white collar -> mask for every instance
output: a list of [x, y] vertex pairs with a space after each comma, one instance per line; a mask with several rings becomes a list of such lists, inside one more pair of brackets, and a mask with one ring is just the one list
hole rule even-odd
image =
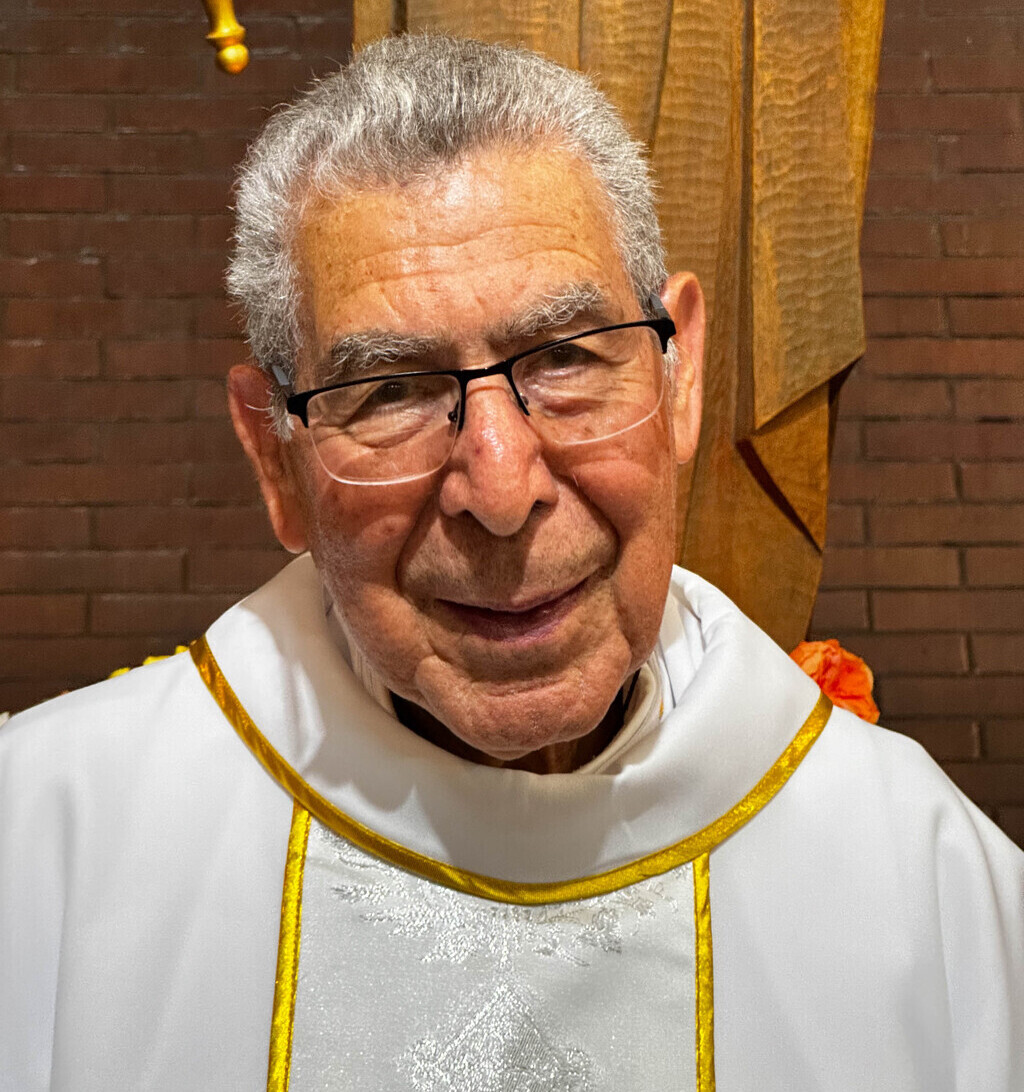
[[532, 773], [485, 767], [459, 759], [410, 733], [369, 694], [340, 654], [325, 619], [318, 574], [308, 555], [293, 562], [280, 575], [220, 618], [207, 633], [208, 645], [239, 700], [278, 756], [334, 807], [372, 831], [419, 854], [455, 867], [518, 882], [547, 882], [609, 870], [686, 838], [717, 820], [757, 784], [794, 737], [815, 706], [819, 691], [800, 669], [717, 590], [694, 575], [675, 569], [660, 636], [667, 714], [646, 731], [630, 735], [609, 765], [586, 776]]

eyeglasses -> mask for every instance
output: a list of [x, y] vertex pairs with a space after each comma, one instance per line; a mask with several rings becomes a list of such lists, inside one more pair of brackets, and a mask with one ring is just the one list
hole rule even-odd
[[285, 408], [309, 430], [317, 454], [328, 476], [339, 482], [353, 484], [398, 483], [428, 476], [442, 467], [451, 454], [464, 423], [468, 383], [500, 374], [506, 378], [517, 404], [543, 442], [558, 448], [607, 440], [642, 424], [656, 413], [663, 399], [665, 366], [661, 355], [651, 351], [657, 342], [663, 355], [676, 327], [656, 295], [648, 301], [655, 318], [609, 326], [551, 341], [484, 368], [404, 371], [400, 362], [389, 362], [386, 372], [378, 369], [375, 375], [294, 394], [280, 368], [273, 371], [286, 396]]

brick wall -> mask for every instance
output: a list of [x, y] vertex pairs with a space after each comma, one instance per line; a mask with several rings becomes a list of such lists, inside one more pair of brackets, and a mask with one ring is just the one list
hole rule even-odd
[[200, 0], [35, 0], [32, 4], [2, 6], [0, 31], [0, 423], [0, 710], [16, 709], [191, 638], [232, 601], [282, 564], [225, 414], [223, 375], [245, 353], [222, 292], [232, 168], [269, 108], [345, 57], [351, 38], [350, 7], [313, 0], [249, 1], [240, 7], [253, 55], [249, 69], [234, 78], [217, 71]]
[[862, 248], [868, 355], [841, 395], [832, 485], [830, 535], [814, 628], [816, 636], [836, 635], [874, 666], [883, 721], [921, 740], [968, 793], [1024, 845], [1024, 0], [979, 0], [968, 7], [956, 0], [889, 0]]
[[[191, 638], [227, 605], [282, 564], [225, 417], [222, 375], [244, 352], [222, 295], [231, 168], [268, 108], [345, 55], [351, 31], [346, 6], [308, 0], [243, 5], [254, 62], [239, 78], [215, 70], [198, 0], [36, 0], [0, 16], [0, 395], [0, 709], [16, 709]], [[981, 0], [967, 17], [955, 0], [890, 0], [864, 247], [869, 354], [843, 395], [825, 576], [814, 626], [819, 635], [837, 635], [875, 666], [885, 720], [922, 740], [971, 794], [1024, 843], [1024, 433], [1024, 0]]]

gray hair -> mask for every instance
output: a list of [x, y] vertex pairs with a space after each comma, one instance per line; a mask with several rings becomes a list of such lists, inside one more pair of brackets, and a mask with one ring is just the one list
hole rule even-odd
[[565, 148], [587, 163], [609, 203], [615, 242], [639, 302], [646, 309], [648, 295], [661, 287], [666, 275], [651, 178], [641, 145], [630, 137], [618, 113], [588, 78], [526, 50], [439, 35], [410, 35], [383, 39], [358, 52], [345, 68], [318, 82], [297, 101], [272, 117], [248, 152], [237, 181], [235, 248], [227, 275], [228, 292], [244, 311], [249, 341], [257, 362], [268, 372], [276, 365], [292, 378], [300, 337], [299, 289], [292, 254], [293, 235], [311, 195], [426, 179], [476, 151], [494, 146], [520, 148], [551, 144]]

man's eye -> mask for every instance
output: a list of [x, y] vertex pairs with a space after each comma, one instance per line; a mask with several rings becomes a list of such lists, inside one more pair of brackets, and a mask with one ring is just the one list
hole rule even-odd
[[416, 386], [414, 381], [403, 379], [392, 379], [381, 383], [372, 389], [363, 403], [363, 408], [371, 411], [374, 407], [392, 405], [416, 398]]
[[542, 369], [563, 370], [590, 365], [596, 362], [597, 358], [586, 346], [574, 342], [561, 345], [554, 346], [536, 355], [532, 360], [533, 366]]

